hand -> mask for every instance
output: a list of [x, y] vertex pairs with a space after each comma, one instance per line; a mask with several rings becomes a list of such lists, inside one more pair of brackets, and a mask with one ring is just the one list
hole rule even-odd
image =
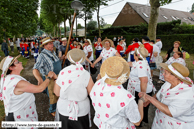
[[146, 107], [150, 104], [150, 103], [149, 99], [148, 101], [143, 103], [143, 106]]
[[55, 73], [52, 71], [51, 71], [48, 73], [48, 77], [53, 78], [53, 77]]
[[54, 73], [53, 78], [53, 79], [57, 79], [58, 76]]
[[94, 68], [95, 66], [96, 65], [92, 64], [91, 67]]
[[133, 66], [132, 62], [128, 62], [129, 66], [132, 67]]

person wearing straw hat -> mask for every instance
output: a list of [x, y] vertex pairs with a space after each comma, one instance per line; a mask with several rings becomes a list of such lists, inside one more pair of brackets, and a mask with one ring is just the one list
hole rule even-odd
[[[54, 50], [53, 39], [52, 41], [49, 37], [42, 39], [42, 43], [41, 47], [45, 47], [44, 48], [39, 55], [35, 64], [33, 68], [33, 73], [38, 82], [38, 84], [42, 84], [43, 80], [47, 77], [49, 72], [52, 71], [57, 75], [58, 75], [62, 68], [61, 67], [61, 62], [57, 56]], [[55, 115], [56, 107], [56, 103], [58, 98], [53, 92], [54, 84], [54, 80], [52, 79], [49, 84], [45, 91], [49, 97], [50, 106], [49, 111], [53, 116]]]
[[91, 66], [92, 67], [94, 67], [96, 63], [97, 64], [101, 59], [102, 61], [103, 62], [108, 58], [114, 56], [120, 56], [120, 55], [117, 51], [117, 49], [116, 51], [114, 47], [113, 49], [114, 44], [112, 40], [110, 39], [104, 39], [102, 42], [102, 44], [104, 48], [101, 53], [100, 55]]
[[32, 93], [39, 93], [43, 91], [47, 86], [49, 83], [51, 78], [55, 78], [56, 80], [56, 76], [53, 71], [48, 73], [48, 77], [43, 83], [39, 85], [35, 85], [30, 83], [24, 78], [20, 76], [21, 72], [23, 68], [22, 63], [17, 60], [20, 56], [20, 55], [16, 57], [14, 57], [8, 56], [3, 59], [0, 64], [0, 68], [2, 71], [1, 77], [0, 92], [0, 100], [3, 100], [4, 104], [5, 114], [6, 114], [5, 121], [38, 121], [38, 116], [36, 111], [35, 98], [34, 94]]
[[[146, 59], [146, 58], [148, 55], [148, 51], [143, 46], [139, 46], [141, 47], [137, 49], [136, 47], [134, 55], [135, 62], [131, 63], [129, 63], [132, 68], [131, 67], [131, 72], [129, 78], [127, 89], [129, 91], [136, 97], [135, 99], [137, 103], [139, 98], [138, 96], [139, 91], [140, 92], [144, 92], [150, 95], [152, 95], [152, 91], [156, 92], [155, 91], [155, 89], [153, 85], [152, 80], [150, 69], [150, 68]], [[149, 106], [145, 107], [144, 108], [144, 117], [143, 121], [147, 123], [148, 123], [148, 110]]]
[[152, 129], [193, 129], [194, 127], [194, 88], [192, 80], [188, 78], [189, 74], [189, 72], [188, 68], [179, 63], [176, 62], [169, 65], [165, 63], [161, 63], [160, 66], [164, 69], [164, 73], [163, 74], [166, 82], [162, 85], [161, 89], [152, 97], [143, 92], [139, 93], [139, 97], [144, 96], [145, 101], [145, 106], [150, 103], [151, 103], [157, 108], [155, 112], [155, 116], [153, 122]]
[[[175, 62], [179, 63], [185, 66], [186, 66], [185, 59], [184, 61], [182, 52], [176, 51], [175, 53], [174, 51], [173, 57], [170, 57], [165, 63], [169, 65]], [[161, 68], [160, 71], [159, 79], [158, 83], [164, 83], [165, 80], [164, 79], [163, 72], [162, 74], [163, 70]]]
[[57, 109], [58, 113], [56, 115], [56, 120], [58, 120], [62, 122], [62, 129], [89, 129], [89, 122], [90, 102], [88, 96], [94, 84], [89, 72], [85, 70], [81, 64], [81, 63], [85, 61], [86, 57], [84, 52], [81, 50], [76, 48], [74, 49], [69, 51], [67, 55], [68, 60], [72, 63], [70, 66], [66, 67], [62, 70], [60, 72], [54, 88], [54, 92], [58, 97], [59, 95], [59, 99], [57, 103]]
[[[63, 38], [61, 39], [62, 43], [62, 44], [59, 48], [59, 56], [60, 60], [64, 60], [66, 58], [65, 54], [67, 43], [67, 38]], [[65, 67], [70, 65], [70, 64], [69, 60], [65, 60], [64, 68]], [[69, 45], [68, 51], [72, 50], [71, 49]]]
[[95, 125], [99, 128], [106, 129], [135, 129], [135, 125], [138, 126], [143, 118], [143, 104], [144, 100], [142, 99], [139, 100], [138, 105], [136, 104], [134, 96], [129, 92], [123, 88], [122, 84], [126, 82], [130, 73], [130, 69], [127, 62], [121, 57], [117, 57], [115, 56], [109, 58], [102, 63], [100, 70], [100, 74], [102, 78], [96, 82], [92, 89], [90, 93], [90, 95], [95, 112], [94, 121]]

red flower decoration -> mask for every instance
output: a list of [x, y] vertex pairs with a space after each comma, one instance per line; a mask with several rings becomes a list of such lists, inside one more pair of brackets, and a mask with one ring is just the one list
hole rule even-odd
[[62, 82], [62, 85], [64, 85], [64, 82]]
[[113, 91], [111, 94], [111, 97], [114, 97], [115, 95], [115, 93]]
[[27, 114], [26, 117], [27, 118], [30, 116]]
[[125, 103], [123, 102], [119, 104], [121, 105], [119, 106], [124, 107], [125, 105]]
[[130, 99], [132, 96], [131, 94], [127, 94], [127, 95]]
[[71, 79], [70, 81], [69, 79], [69, 83], [72, 83]]
[[95, 105], [95, 103], [91, 103], [93, 104], [94, 107]]
[[103, 93], [100, 93], [101, 98], [103, 95]]
[[94, 91], [94, 96], [96, 96], [96, 93]]
[[119, 89], [121, 89], [121, 86], [116, 87]]
[[34, 111], [31, 113], [34, 114]]
[[167, 95], [170, 95], [170, 93], [167, 93]]
[[63, 75], [65, 73], [63, 72], [60, 74]]
[[140, 66], [140, 70], [141, 69], [144, 67]]
[[101, 103], [98, 103], [98, 106], [101, 107]]
[[109, 115], [107, 114], [104, 115], [108, 118], [109, 118]]
[[20, 119], [21, 118], [20, 114], [18, 117], [17, 115], [17, 119]]
[[6, 90], [6, 87], [4, 87], [4, 90]]
[[83, 70], [83, 67], [81, 67], [80, 70]]
[[106, 104], [107, 108], [110, 108], [110, 104]]
[[100, 118], [100, 114], [98, 114], [97, 118]]
[[79, 70], [79, 68], [76, 68], [76, 70]]
[[69, 70], [68, 73], [71, 73], [71, 70]]
[[13, 77], [9, 80], [13, 80], [15, 78]]

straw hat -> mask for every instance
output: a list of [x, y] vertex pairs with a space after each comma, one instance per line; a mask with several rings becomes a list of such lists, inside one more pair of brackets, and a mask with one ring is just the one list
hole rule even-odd
[[114, 45], [113, 41], [110, 39], [104, 39], [102, 42], [102, 44], [105, 48], [105, 43], [107, 40], [110, 44], [110, 47], [113, 47]]
[[145, 46], [140, 45], [140, 47], [139, 48], [135, 48], [135, 53], [137, 54], [138, 58], [141, 58], [142, 59], [138, 53], [137, 51], [139, 51], [139, 52], [143, 58], [146, 58], [148, 55], [149, 54], [146, 48], [143, 47]]
[[[120, 85], [124, 83], [128, 78], [130, 73], [130, 69], [128, 64], [122, 57], [112, 56], [114, 57], [110, 57], [103, 62], [101, 66], [100, 73], [100, 74], [102, 78], [106, 75], [108, 75], [108, 77], [111, 77], [105, 80], [106, 83], [112, 85]], [[119, 81], [121, 78], [121, 82]], [[127, 76], [124, 76], [125, 75]]]
[[[184, 77], [188, 77], [189, 76], [189, 72], [188, 68], [179, 63], [176, 62], [171, 64], [174, 69], [178, 72]], [[164, 69], [168, 71], [178, 78], [179, 79], [187, 84], [191, 85], [192, 84], [189, 80], [183, 79], [171, 71], [166, 63], [160, 63], [160, 66]]]
[[[86, 56], [83, 50], [81, 50], [76, 48], [71, 50], [67, 53], [67, 56], [68, 60], [72, 63], [80, 61], [82, 58], [82, 61], [80, 63], [84, 62], [86, 58]], [[71, 61], [72, 58], [73, 61]], [[70, 58], [71, 56], [71, 60]]]
[[[20, 57], [22, 55], [19, 55], [13, 58], [13, 59], [8, 66], [9, 67], [5, 70], [4, 74], [4, 78], [5, 77], [9, 68], [14, 62], [14, 61]], [[4, 58], [3, 59], [0, 64], [0, 70], [4, 71], [3, 70], [3, 66], [7, 58], [9, 58], [9, 56], [8, 56]]]
[[66, 36], [65, 38], [62, 38], [61, 41], [67, 41], [67, 40]]
[[49, 38], [51, 37], [48, 37], [41, 40], [42, 43], [40, 47], [44, 47], [44, 45], [49, 44], [47, 43], [55, 41]]
[[88, 41], [91, 46], [92, 44], [90, 39], [86, 39], [83, 41]]

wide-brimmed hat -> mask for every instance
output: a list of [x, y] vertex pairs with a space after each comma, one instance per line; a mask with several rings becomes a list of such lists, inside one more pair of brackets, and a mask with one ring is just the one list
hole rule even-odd
[[88, 41], [90, 45], [92, 44], [90, 39], [84, 39], [85, 42]]
[[[9, 68], [14, 62], [14, 61], [20, 57], [22, 55], [19, 55], [15, 57], [8, 56], [4, 58], [3, 59], [0, 64], [0, 70], [4, 71], [4, 75], [3, 76], [5, 77]], [[11, 61], [7, 62], [8, 60], [8, 58], [13, 58]], [[5, 63], [6, 63], [6, 64], [5, 65]], [[8, 64], [7, 65], [7, 63], [8, 63]], [[5, 66], [6, 65], [8, 66]]]
[[67, 53], [67, 56], [68, 60], [72, 63], [79, 62], [80, 60], [80, 63], [84, 62], [86, 58], [86, 56], [83, 50], [81, 50], [76, 48], [71, 50]]
[[50, 38], [50, 37], [46, 37], [48, 38], [45, 38], [41, 40], [42, 44], [41, 43], [40, 47], [45, 47], [43, 46], [51, 42], [53, 42], [55, 41]]
[[176, 63], [171, 63], [173, 64], [169, 65], [165, 63], [160, 63], [160, 66], [164, 69], [168, 71], [178, 78], [179, 79], [185, 83], [191, 85], [192, 83], [188, 80], [185, 78], [189, 76], [189, 72], [188, 68], [179, 63], [175, 62]]
[[148, 55], [149, 54], [147, 49], [145, 47], [144, 49], [144, 45], [143, 47], [141, 44], [139, 48], [135, 48], [135, 53], [137, 54], [138, 58], [145, 59]]
[[106, 83], [112, 85], [120, 85], [126, 82], [128, 78], [130, 73], [130, 69], [128, 64], [122, 57], [112, 56], [114, 57], [110, 57], [103, 62], [100, 69], [100, 74], [103, 79], [104, 76], [108, 76], [109, 77], [105, 79], [105, 81]]
[[61, 41], [67, 41], [67, 40], [66, 36], [65, 38], [62, 38]]
[[105, 48], [105, 42], [108, 41], [109, 42], [111, 47], [115, 46], [114, 45], [113, 41], [110, 39], [104, 39], [102, 42], [102, 44]]

